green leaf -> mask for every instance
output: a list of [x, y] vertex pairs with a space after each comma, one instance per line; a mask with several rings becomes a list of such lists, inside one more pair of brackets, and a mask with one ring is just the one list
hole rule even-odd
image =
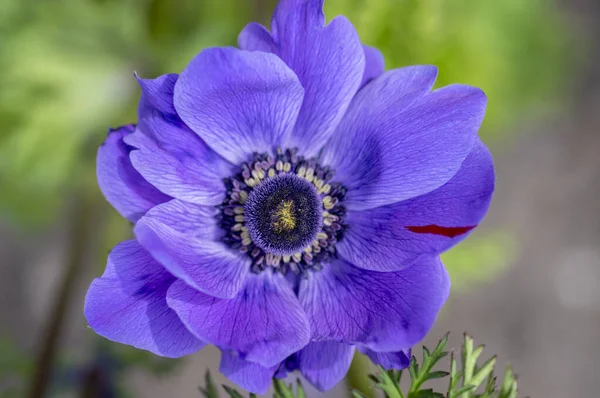
[[273, 384], [275, 391], [275, 395], [274, 393], [275, 398], [295, 398], [294, 395], [292, 388], [292, 385], [287, 385], [284, 380], [280, 379], [273, 379]]
[[427, 347], [425, 346], [423, 346], [423, 363], [425, 363], [431, 355]]
[[206, 374], [205, 375], [205, 388], [199, 387], [200, 391], [204, 397], [205, 398], [218, 398], [219, 396], [218, 392], [211, 376], [210, 371], [207, 370]]
[[396, 381], [396, 378], [387, 371], [380, 367], [378, 367], [380, 372], [378, 377], [380, 381], [376, 386], [383, 390], [389, 398], [404, 398], [404, 395], [400, 389], [399, 385]]
[[432, 389], [428, 389], [426, 390], [421, 390], [415, 393], [410, 396], [412, 398], [444, 398], [444, 395], [440, 393], [436, 392], [435, 393]]
[[353, 398], [368, 398], [367, 396], [358, 390], [354, 389], [353, 388], [352, 393]]
[[231, 398], [244, 398], [239, 392], [232, 388], [227, 386], [228, 385], [222, 385], [223, 388], [228, 394]]
[[304, 388], [301, 382], [300, 378], [298, 378], [297, 381], [296, 398], [306, 398], [306, 396]]
[[516, 376], [514, 374], [509, 364], [506, 369], [502, 385], [499, 394], [498, 398], [516, 398], [518, 393]]
[[453, 393], [452, 397], [457, 397], [464, 396], [462, 395], [468, 393], [476, 388], [477, 387], [473, 385], [468, 385], [459, 388]]
[[471, 384], [478, 386], [480, 386], [487, 377], [492, 374], [496, 361], [496, 355], [487, 361], [474, 375], [471, 380]]
[[443, 371], [433, 371], [435, 372], [428, 373], [425, 378], [425, 380], [436, 379], [445, 377], [449, 375], [450, 373], [451, 372]]

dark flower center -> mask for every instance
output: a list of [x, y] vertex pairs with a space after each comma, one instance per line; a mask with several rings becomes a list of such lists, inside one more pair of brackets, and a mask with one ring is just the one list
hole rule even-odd
[[241, 172], [225, 180], [227, 192], [226, 198], [221, 207], [220, 225], [227, 232], [223, 239], [229, 246], [248, 254], [252, 260], [252, 272], [259, 272], [269, 266], [284, 273], [290, 272], [303, 273], [309, 268], [318, 270], [323, 262], [336, 254], [335, 245], [343, 236], [345, 225], [343, 221], [346, 211], [342, 203], [346, 191], [342, 184], [331, 182], [334, 172], [327, 167], [322, 167], [316, 159], [306, 159], [298, 155], [296, 150], [277, 150], [276, 155], [254, 154], [252, 161], [241, 165]]
[[316, 189], [313, 184], [291, 173], [286, 173], [266, 180], [260, 184], [251, 192], [245, 205], [244, 212], [246, 224], [250, 237], [255, 244], [266, 252], [278, 255], [291, 255], [302, 250], [313, 242], [321, 228], [323, 207]]

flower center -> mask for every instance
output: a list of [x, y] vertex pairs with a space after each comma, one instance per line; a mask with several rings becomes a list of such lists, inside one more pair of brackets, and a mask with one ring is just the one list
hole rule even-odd
[[293, 200], [283, 201], [283, 202], [279, 204], [273, 216], [273, 226], [275, 231], [280, 234], [286, 231], [290, 231], [294, 230], [297, 224]]
[[314, 185], [292, 173], [285, 173], [267, 179], [256, 186], [249, 196], [244, 208], [245, 222], [250, 237], [255, 244], [266, 252], [278, 255], [291, 255], [302, 250], [313, 242], [321, 228], [323, 205]]
[[223, 239], [228, 245], [249, 255], [252, 260], [252, 272], [259, 272], [269, 266], [284, 273], [290, 272], [303, 273], [308, 269], [320, 269], [322, 263], [336, 254], [335, 243], [342, 238], [345, 226], [343, 221], [346, 211], [342, 203], [346, 191], [342, 184], [331, 182], [334, 173], [327, 167], [320, 166], [316, 159], [307, 159], [297, 155], [296, 150], [277, 150], [275, 155], [255, 154], [252, 161], [241, 165], [241, 172], [225, 180], [227, 191], [226, 199], [221, 206], [220, 226], [227, 232]]

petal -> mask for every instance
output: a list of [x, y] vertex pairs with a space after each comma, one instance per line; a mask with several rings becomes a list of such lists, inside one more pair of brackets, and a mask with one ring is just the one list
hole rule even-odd
[[175, 86], [174, 103], [177, 112], [184, 122], [194, 131], [214, 150], [230, 162], [237, 164], [246, 161], [252, 153], [270, 151], [283, 144], [291, 133], [301, 105], [304, 91], [295, 74], [275, 55], [259, 52], [249, 52], [231, 48], [212, 48], [203, 51], [193, 59], [180, 76]]
[[399, 270], [411, 264], [422, 255], [438, 255], [461, 241], [476, 227], [486, 214], [494, 189], [494, 168], [491, 154], [481, 141], [477, 140], [475, 147], [455, 176], [443, 186], [427, 194], [391, 205], [358, 212], [349, 212], [346, 217], [348, 227], [343, 240], [336, 245], [340, 255], [356, 266], [374, 271], [394, 271]]
[[305, 378], [314, 386], [321, 391], [326, 391], [337, 385], [344, 377], [348, 371], [353, 358], [355, 349], [352, 345], [331, 341], [324, 341], [320, 342], [312, 342], [304, 348], [298, 353], [298, 368]]
[[364, 50], [365, 58], [365, 69], [363, 74], [362, 81], [360, 87], [362, 87], [369, 82], [384, 73], [385, 67], [385, 62], [383, 54], [375, 47], [367, 46], [363, 46]]
[[244, 28], [238, 37], [238, 45], [240, 49], [250, 51], [261, 51], [271, 53], [276, 53], [276, 46], [270, 33], [265, 27], [253, 21]]
[[132, 148], [123, 142], [123, 138], [133, 132], [135, 128], [133, 125], [127, 125], [109, 131], [107, 138], [98, 150], [97, 159], [97, 177], [99, 186], [107, 200], [122, 216], [133, 222], [137, 220], [151, 208], [170, 199], [145, 180], [131, 164], [129, 154]]
[[218, 208], [197, 205], [177, 200], [173, 200], [154, 208], [138, 221], [133, 231], [143, 247], [172, 274], [197, 289], [211, 295], [230, 298], [235, 296], [242, 287], [250, 266], [250, 261], [248, 257], [225, 246], [220, 239], [224, 233], [217, 223]]
[[307, 318], [292, 290], [281, 274], [274, 274], [269, 271], [264, 271], [259, 274], [250, 274], [244, 287], [234, 299], [221, 299], [201, 293], [181, 282], [174, 283], [167, 293], [168, 305], [175, 310], [189, 330], [201, 339], [222, 348], [237, 351], [243, 359], [268, 367], [275, 366], [292, 354], [307, 345], [311, 336]]
[[130, 153], [131, 163], [147, 180], [163, 192], [173, 197], [195, 203], [207, 205], [216, 205], [221, 203], [224, 197], [225, 189], [222, 179], [234, 174], [233, 166], [213, 151], [192, 131], [181, 121], [173, 106], [173, 88], [179, 76], [172, 74], [162, 76], [156, 79], [138, 79], [142, 92], [139, 108], [139, 122], [135, 132], [126, 138], [126, 142], [137, 149]]
[[176, 279], [167, 272], [133, 239], [117, 245], [109, 255], [107, 267], [102, 277], [95, 279], [88, 290], [85, 301], [84, 312], [89, 325], [100, 335], [111, 340], [146, 350], [165, 357], [178, 357], [190, 354], [202, 348], [204, 344], [188, 332], [174, 311], [166, 305], [166, 291]]
[[326, 26], [323, 11], [323, 0], [281, 0], [276, 8], [272, 22], [272, 35], [277, 47], [277, 53], [297, 75], [305, 90], [304, 100], [289, 147], [297, 147], [304, 156], [316, 156], [334, 132], [360, 85], [365, 67], [364, 51], [354, 27], [345, 17], [337, 17]]
[[309, 274], [308, 279], [300, 283], [299, 298], [308, 315], [314, 340], [336, 340], [351, 344], [362, 344], [375, 351], [397, 351], [413, 345], [420, 341], [432, 326], [439, 310], [448, 296], [450, 283], [446, 270], [438, 258], [425, 258], [420, 260], [403, 271], [386, 273], [368, 271], [357, 268], [342, 260], [338, 260], [324, 267], [322, 271]]
[[410, 349], [401, 350], [396, 352], [378, 352], [359, 346], [358, 348], [360, 352], [368, 356], [369, 358], [375, 365], [380, 366], [387, 370], [395, 369], [396, 370], [401, 370], [406, 368], [410, 365], [411, 351]]
[[462, 85], [453, 85], [429, 92], [436, 75], [436, 67], [409, 67], [385, 73], [367, 85], [359, 92], [336, 134], [324, 150], [324, 163], [337, 170], [335, 178], [345, 184], [348, 191], [346, 201], [347, 209], [362, 210], [390, 204], [425, 194], [443, 185], [456, 173], [476, 142], [477, 134], [485, 112], [486, 98], [482, 91], [476, 88]]
[[219, 370], [230, 380], [249, 392], [257, 394], [266, 394], [272, 382], [277, 366], [269, 367], [265, 367], [258, 364], [244, 360], [235, 352], [223, 350]]

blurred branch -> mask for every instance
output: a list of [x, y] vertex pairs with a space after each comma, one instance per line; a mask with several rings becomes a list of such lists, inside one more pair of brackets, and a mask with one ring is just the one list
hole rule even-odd
[[72, 203], [71, 221], [68, 236], [68, 247], [66, 268], [49, 317], [46, 323], [42, 341], [35, 361], [33, 377], [27, 397], [32, 398], [44, 398], [50, 383], [57, 349], [68, 307], [78, 277], [85, 264], [86, 249], [92, 235], [96, 233], [98, 226], [91, 222], [90, 217], [103, 209], [95, 195], [86, 195], [82, 192], [76, 194]]

